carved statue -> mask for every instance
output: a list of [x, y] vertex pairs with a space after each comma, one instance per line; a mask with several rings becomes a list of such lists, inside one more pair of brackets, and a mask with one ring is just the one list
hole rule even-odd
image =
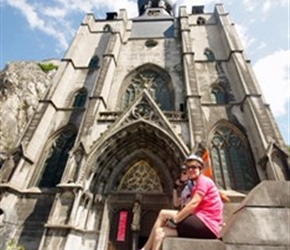
[[141, 210], [141, 206], [139, 202], [137, 201], [135, 201], [134, 204], [134, 206], [132, 210], [133, 214], [133, 218], [131, 226], [132, 231], [139, 231], [140, 229], [140, 224]]

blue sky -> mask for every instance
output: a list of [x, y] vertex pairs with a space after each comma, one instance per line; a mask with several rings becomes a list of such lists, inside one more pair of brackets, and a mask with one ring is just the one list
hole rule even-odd
[[[289, 36], [289, 0], [172, 0], [177, 5], [187, 5], [190, 12], [190, 5], [205, 5], [205, 12], [212, 12], [215, 3], [223, 3], [225, 10], [229, 12], [232, 20], [242, 41], [247, 56], [251, 61], [252, 66], [266, 101], [270, 106], [286, 144], [290, 145], [289, 130], [290, 125], [289, 118], [290, 108], [289, 63], [290, 59]], [[63, 56], [86, 13], [91, 12], [98, 18], [103, 18], [108, 11], [117, 11], [122, 8], [126, 8], [129, 17], [137, 17], [137, 0], [17, 0], [0, 0], [0, 70], [2, 70], [9, 61], [34, 60], [39, 61], [52, 58], [61, 59]]]

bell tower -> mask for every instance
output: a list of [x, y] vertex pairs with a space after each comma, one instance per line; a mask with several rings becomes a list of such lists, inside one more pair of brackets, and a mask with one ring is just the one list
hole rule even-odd
[[139, 14], [140, 16], [144, 14], [144, 11], [145, 13], [147, 9], [151, 8], [156, 9], [154, 8], [164, 9], [169, 15], [173, 15], [173, 6], [174, 6], [172, 1], [170, 0], [138, 0], [138, 6]]

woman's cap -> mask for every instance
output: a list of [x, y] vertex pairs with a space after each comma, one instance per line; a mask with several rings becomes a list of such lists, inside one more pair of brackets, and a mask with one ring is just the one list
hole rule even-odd
[[194, 154], [189, 155], [187, 158], [186, 156], [185, 162], [189, 161], [194, 160], [198, 162], [202, 165], [203, 168], [204, 166], [204, 162], [201, 157], [198, 156]]

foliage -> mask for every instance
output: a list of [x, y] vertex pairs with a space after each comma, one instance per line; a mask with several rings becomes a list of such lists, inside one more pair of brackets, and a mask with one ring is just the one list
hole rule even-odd
[[42, 63], [44, 64], [39, 63], [38, 65], [39, 65], [42, 70], [42, 71], [46, 73], [55, 69], [58, 69], [58, 66], [51, 63], [46, 64]]
[[6, 245], [6, 249], [4, 250], [25, 250], [25, 247], [20, 245], [17, 245], [16, 241], [14, 239], [10, 239]]

